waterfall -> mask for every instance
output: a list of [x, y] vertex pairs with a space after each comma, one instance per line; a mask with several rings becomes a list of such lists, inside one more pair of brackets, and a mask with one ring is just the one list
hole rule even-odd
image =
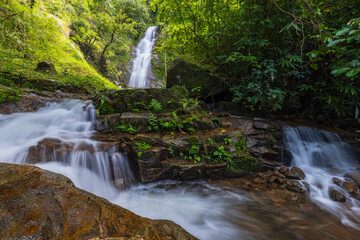
[[[306, 127], [302, 127], [292, 128], [288, 127], [284, 129], [287, 145], [293, 156], [292, 165], [300, 168], [305, 172], [306, 176], [305, 182], [309, 185], [309, 190], [310, 198], [317, 204], [331, 213], [340, 218], [343, 224], [351, 226], [360, 230], [360, 201], [353, 198], [345, 189], [341, 187], [341, 182], [349, 181], [343, 176], [347, 173], [356, 170], [354, 166], [357, 160], [349, 145], [341, 141], [340, 137], [336, 134], [321, 130], [317, 130]], [[346, 202], [344, 203], [333, 201], [328, 194], [333, 189], [346, 196]], [[337, 183], [333, 180], [338, 178]]]
[[152, 26], [147, 29], [144, 37], [139, 43], [136, 49], [136, 56], [134, 60], [133, 59], [133, 64], [130, 79], [128, 85], [129, 87], [140, 88], [144, 88], [149, 86], [148, 79], [149, 74], [151, 74], [151, 57], [152, 51], [155, 41], [157, 26]]
[[[107, 195], [106, 191], [116, 191], [116, 188], [127, 188], [135, 181], [126, 157], [122, 154], [117, 152], [115, 144], [98, 142], [91, 139], [94, 133], [93, 126], [95, 120], [96, 112], [95, 108], [90, 101], [85, 102], [78, 100], [68, 100], [60, 103], [50, 103], [45, 107], [34, 113], [18, 113], [7, 115], [0, 115], [0, 162], [14, 163], [19, 164], [35, 164], [43, 168], [57, 172], [68, 176], [72, 174], [71, 179], [80, 187], [99, 195]], [[107, 188], [99, 187], [99, 183]]]

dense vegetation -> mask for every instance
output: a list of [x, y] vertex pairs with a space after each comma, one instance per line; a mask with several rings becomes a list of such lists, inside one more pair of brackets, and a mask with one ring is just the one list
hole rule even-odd
[[213, 72], [222, 78], [226, 86], [233, 94], [233, 101], [241, 103], [254, 110], [279, 111], [286, 108], [310, 116], [321, 115], [339, 119], [354, 118], [354, 113], [358, 112], [360, 88], [360, 6], [357, 0], [327, 0], [323, 1], [313, 0], [295, 0], [289, 1], [267, 0], [209, 0], [205, 1], [193, 0], [153, 0], [153, 9], [157, 11], [157, 16], [163, 31], [161, 35], [165, 39], [160, 46], [162, 53], [166, 51], [174, 56], [182, 56]]
[[[122, 73], [123, 67], [132, 57], [130, 48], [143, 32], [149, 19], [149, 12], [146, 4], [139, 0], [126, 0], [122, 1], [110, 0], [71, 0], [52, 0], [48, 1], [40, 0], [21, 1], [17, 0], [0, 0], [0, 72], [8, 72], [28, 77], [49, 77], [56, 80], [70, 83], [76, 85], [88, 85], [94, 89], [111, 88], [117, 88], [107, 79], [116, 80]], [[58, 73], [57, 75], [34, 72], [37, 63], [44, 60], [53, 62]]]
[[[168, 69], [175, 57], [180, 57], [210, 71], [221, 79], [225, 90], [233, 94], [227, 94], [227, 99], [236, 102], [256, 111], [294, 113], [312, 117], [321, 115], [323, 119], [348, 120], [358, 116], [360, 85], [360, 6], [356, 0], [324, 0], [294, 0], [290, 1], [268, 0], [189, 0], [154, 0], [150, 1], [138, 0], [49, 0], [0, 0], [0, 71], [30, 77], [49, 78], [76, 85], [86, 85], [94, 89], [117, 88], [108, 80], [117, 81], [126, 75], [126, 65], [132, 57], [131, 50], [145, 30], [147, 26], [156, 21], [161, 30], [156, 50], [161, 60]], [[59, 74], [41, 73], [33, 71], [37, 63], [45, 60], [53, 62]], [[157, 19], [153, 21], [150, 6]], [[7, 81], [2, 78], [1, 83], [7, 85]]]

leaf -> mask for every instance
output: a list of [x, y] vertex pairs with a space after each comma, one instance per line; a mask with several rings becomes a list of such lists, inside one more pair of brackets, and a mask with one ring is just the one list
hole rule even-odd
[[352, 29], [349, 28], [345, 28], [341, 30], [337, 32], [336, 31], [336, 36], [341, 36], [347, 33]]
[[350, 78], [356, 75], [360, 72], [360, 68], [356, 68], [358, 69], [353, 69], [347, 72], [346, 75], [346, 76]]
[[318, 64], [314, 63], [309, 65], [311, 66], [310, 67], [315, 70], [318, 70]]
[[339, 68], [332, 71], [331, 74], [335, 76], [338, 76], [350, 70], [352, 68], [346, 67], [342, 68]]
[[331, 47], [337, 45], [337, 44], [345, 41], [347, 39], [338, 39], [334, 41], [333, 41], [328, 44], [327, 43], [327, 47]]

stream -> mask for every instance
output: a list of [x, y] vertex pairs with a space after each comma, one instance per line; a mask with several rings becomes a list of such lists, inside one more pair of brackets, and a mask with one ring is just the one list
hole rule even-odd
[[[49, 155], [44, 149], [40, 151], [40, 159], [36, 166], [65, 175], [73, 181], [76, 186], [105, 198], [142, 216], [157, 219], [168, 219], [176, 222], [196, 237], [206, 240], [217, 239], [320, 239], [326, 235], [326, 239], [359, 239], [359, 201], [352, 199], [343, 204], [329, 200], [327, 187], [338, 187], [330, 182], [333, 176], [342, 177], [345, 172], [354, 169], [355, 160], [348, 146], [340, 141], [337, 135], [305, 128], [286, 128], [285, 133], [289, 147], [294, 157], [293, 165], [301, 167], [307, 175], [306, 180], [310, 187], [310, 197], [315, 204], [310, 203], [298, 210], [275, 207], [236, 186], [236, 182], [231, 184], [232, 180], [224, 180], [225, 184], [213, 182], [197, 181], [187, 183], [171, 181], [143, 185], [135, 182], [126, 156], [116, 151], [114, 147], [103, 148], [101, 143], [90, 139], [95, 133], [94, 126], [96, 111], [92, 103], [78, 100], [68, 100], [58, 103], [51, 103], [37, 112], [0, 115], [0, 161], [27, 165], [29, 158], [29, 149], [47, 138], [54, 150], [51, 156], [52, 161], [47, 163]], [[71, 148], [71, 152], [63, 151]], [[119, 188], [126, 189], [119, 192]]]

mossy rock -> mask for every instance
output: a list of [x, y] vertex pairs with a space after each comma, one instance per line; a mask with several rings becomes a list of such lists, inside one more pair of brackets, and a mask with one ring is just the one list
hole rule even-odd
[[126, 89], [122, 90], [113, 91], [102, 97], [109, 98], [109, 102], [113, 108], [115, 113], [119, 113], [132, 111], [131, 106], [135, 106], [137, 102], [138, 103], [143, 104], [148, 107], [153, 99], [161, 104], [162, 111], [166, 111], [175, 110], [181, 108], [180, 101], [186, 97], [184, 92], [177, 89]]
[[219, 78], [213, 75], [208, 71], [201, 68], [182, 59], [178, 58], [172, 64], [169, 70], [167, 78], [166, 88], [171, 88], [176, 85], [184, 86], [188, 90], [191, 92], [192, 89], [201, 88], [200, 92], [189, 93], [190, 95], [199, 97], [203, 99], [208, 98], [206, 97], [217, 95], [223, 93], [223, 88], [221, 82]]

